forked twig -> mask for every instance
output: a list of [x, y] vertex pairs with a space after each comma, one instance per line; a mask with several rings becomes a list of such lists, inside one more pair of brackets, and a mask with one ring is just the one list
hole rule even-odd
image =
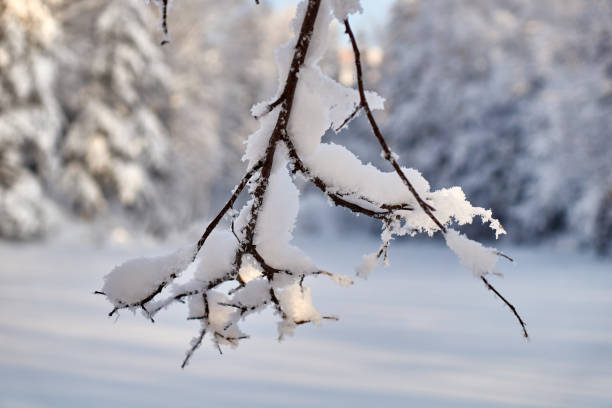
[[[348, 18], [344, 20], [345, 32], [349, 36], [354, 55], [355, 65], [357, 76], [357, 82], [360, 98], [360, 106], [364, 109], [373, 133], [383, 149], [385, 159], [391, 164], [395, 171], [410, 191], [422, 209], [445, 235], [447, 231], [443, 224], [433, 215], [434, 208], [423, 200], [408, 179], [399, 165], [394, 155], [383, 136], [368, 104], [365, 92], [360, 54], [357, 43], [349, 22]], [[519, 322], [522, 328], [524, 337], [528, 339], [528, 335], [525, 324], [514, 306], [491, 285], [483, 275], [481, 278], [489, 290], [493, 291], [499, 299], [503, 301], [511, 310]], [[498, 251], [495, 254], [512, 262], [512, 258]], [[357, 110], [351, 115], [352, 116], [356, 115]], [[378, 255], [382, 255], [382, 248]]]

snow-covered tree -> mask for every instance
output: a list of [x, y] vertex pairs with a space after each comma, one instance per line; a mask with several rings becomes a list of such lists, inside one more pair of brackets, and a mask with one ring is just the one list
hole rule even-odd
[[86, 71], [87, 86], [75, 97], [77, 109], [62, 142], [61, 153], [63, 168], [59, 184], [63, 197], [77, 214], [90, 218], [112, 206], [129, 210], [133, 214], [148, 215], [155, 214], [157, 221], [155, 228], [162, 227], [164, 220], [160, 216], [164, 202], [159, 195], [169, 172], [171, 154], [167, 126], [170, 72], [164, 62], [164, 57], [155, 38], [155, 22], [152, 12], [137, 0], [115, 0], [105, 3], [95, 22], [95, 51]]
[[385, 129], [403, 154], [437, 186], [459, 181], [474, 202], [491, 207], [511, 231], [514, 239], [527, 240], [564, 231], [582, 244], [604, 246], [600, 237], [609, 236], [610, 226], [596, 218], [605, 211], [604, 200], [610, 189], [612, 169], [612, 134], [610, 130], [612, 108], [609, 102], [612, 24], [610, 2], [557, 1], [481, 0], [466, 2], [451, 2], [440, 0], [398, 0], [394, 6], [388, 30], [383, 86], [390, 98], [390, 113]]
[[44, 1], [36, 0], [0, 0], [0, 236], [15, 239], [26, 239], [42, 235], [50, 226], [56, 211], [53, 204], [47, 197], [47, 186], [55, 167], [53, 154], [63, 121], [62, 114], [54, 94], [54, 83], [57, 76], [54, 52], [55, 42], [60, 34], [58, 26]]
[[[294, 183], [298, 177], [314, 185], [337, 207], [382, 221], [382, 245], [374, 252], [365, 256], [356, 272], [365, 278], [381, 262], [386, 262], [391, 241], [395, 236], [440, 233], [465, 266], [511, 308], [527, 337], [524, 324], [512, 305], [488, 283], [486, 275], [497, 272], [496, 265], [500, 252], [470, 240], [450, 226], [470, 223], [478, 216], [499, 235], [505, 232], [489, 210], [472, 206], [459, 187], [431, 191], [428, 183], [417, 170], [400, 167], [397, 155], [390, 150], [372, 114], [372, 109], [383, 109], [383, 99], [374, 92], [365, 91], [359, 50], [348, 20], [349, 14], [361, 11], [359, 0], [310, 0], [300, 2], [292, 26], [294, 37], [275, 53], [280, 85], [273, 97], [255, 106], [252, 111], [259, 121], [261, 127], [248, 138], [244, 159], [247, 163], [247, 172], [219, 213], [208, 226], [198, 243], [167, 256], [131, 260], [115, 268], [106, 278], [102, 292], [113, 305], [112, 315], [123, 309], [141, 309], [150, 320], [161, 310], [177, 301], [188, 301], [188, 318], [201, 321], [200, 333], [193, 341], [182, 366], [185, 366], [208, 332], [218, 348], [225, 344], [235, 346], [247, 336], [239, 327], [240, 320], [267, 307], [272, 307], [280, 319], [278, 325], [280, 337], [291, 334], [298, 325], [309, 323], [319, 324], [325, 319], [337, 319], [322, 314], [313, 307], [310, 289], [305, 284], [306, 278], [324, 275], [345, 286], [353, 283], [349, 277], [321, 270], [311, 258], [291, 243], [299, 206], [299, 192]], [[383, 156], [394, 170], [384, 172], [369, 164], [365, 164], [342, 145], [320, 142], [327, 129], [345, 130], [349, 121], [364, 112], [376, 141], [380, 144]], [[328, 28], [334, 17], [344, 25], [355, 55], [358, 89], [348, 88], [326, 76], [318, 66], [327, 46]], [[232, 210], [237, 198], [246, 189], [249, 198], [240, 211]], [[185, 271], [192, 273], [192, 279], [174, 280]], [[224, 228], [219, 225], [225, 216], [230, 224]]]
[[244, 171], [244, 165], [240, 164], [245, 134], [249, 134], [257, 128], [257, 122], [250, 115], [246, 115], [254, 101], [263, 97], [264, 91], [274, 85], [274, 71], [273, 54], [274, 46], [287, 37], [283, 30], [275, 30], [280, 20], [289, 19], [282, 13], [272, 13], [264, 4], [254, 10], [251, 3], [240, 0], [227, 0], [221, 8], [216, 0], [183, 0], [179, 6], [171, 8], [171, 45], [166, 48], [173, 73], [172, 119], [171, 124], [172, 133], [176, 136], [176, 149], [181, 158], [178, 171], [185, 176], [178, 192], [187, 207], [182, 211], [191, 219], [208, 214], [225, 196], [225, 192]]

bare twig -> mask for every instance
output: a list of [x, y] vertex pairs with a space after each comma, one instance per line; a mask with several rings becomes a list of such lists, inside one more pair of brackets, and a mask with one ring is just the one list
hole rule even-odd
[[359, 104], [358, 104], [352, 113], [344, 120], [342, 124], [335, 129], [336, 132], [338, 132], [354, 118], [362, 108], [363, 107], [361, 103]]
[[283, 91], [279, 97], [268, 105], [262, 113], [258, 115], [254, 115], [255, 119], [258, 119], [264, 116], [270, 112], [284, 101], [285, 97], [285, 91]]
[[[182, 364], [181, 363], [181, 368], [185, 368], [185, 367], [196, 350], [201, 344], [203, 340], [206, 333], [206, 325], [202, 322], [202, 328], [200, 332], [198, 337], [193, 340], [191, 347], [186, 354], [186, 356]], [[207, 319], [209, 314], [209, 309], [208, 298], [206, 294], [203, 294], [204, 312], [202, 319]]]
[[521, 326], [523, 332], [523, 336], [527, 339], [530, 338], [526, 329], [526, 325], [518, 313], [515, 307], [498, 291], [492, 286], [484, 276], [481, 276], [481, 279], [489, 290], [493, 291], [494, 294], [508, 306], [518, 321]]
[[496, 251], [495, 254], [506, 259], [511, 262], [514, 262], [514, 259], [509, 256], [505, 254], [500, 251]]
[[206, 329], [202, 328], [197, 338], [193, 339], [195, 340], [192, 345], [190, 349], [187, 351], [186, 356], [181, 365], [181, 368], [184, 369], [188, 363], [194, 353], [201, 344], [203, 340], [206, 333]]
[[164, 39], [160, 42], [162, 46], [169, 43], [168, 36], [169, 36], [168, 23], [167, 24], [168, 16], [168, 0], [161, 0], [162, 2], [161, 10], [162, 14], [162, 30], [164, 35]]
[[224, 216], [233, 206], [236, 200], [244, 188], [255, 173], [260, 170], [263, 165], [263, 160], [260, 160], [249, 170], [235, 189], [232, 195], [228, 201], [213, 220], [209, 224], [197, 244], [196, 250], [194, 254], [194, 259], [206, 240]]

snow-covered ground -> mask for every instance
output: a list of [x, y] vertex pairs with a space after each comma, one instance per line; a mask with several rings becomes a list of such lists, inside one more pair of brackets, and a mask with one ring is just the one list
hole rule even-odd
[[[179, 367], [190, 339], [197, 333], [198, 323], [184, 320], [184, 305], [175, 305], [152, 325], [141, 316], [123, 312], [117, 321], [105, 317], [110, 309], [104, 297], [91, 294], [102, 286], [102, 277], [120, 261], [152, 251], [167, 252], [173, 248], [125, 249], [64, 240], [46, 245], [0, 245], [0, 407], [247, 407], [378, 406], [476, 407], [481, 406], [610, 407], [612, 403], [612, 263], [547, 248], [527, 249], [503, 248], [517, 259], [516, 265], [504, 265], [505, 279], [490, 279], [515, 304], [527, 322], [532, 341], [526, 342], [513, 315], [462, 266], [448, 248], [431, 243], [405, 241], [391, 246], [391, 267], [376, 270], [367, 281], [359, 280], [351, 288], [339, 287], [326, 278], [309, 279], [316, 305], [322, 313], [341, 316], [338, 322], [325, 321], [322, 327], [300, 326], [295, 335], [279, 344], [276, 340], [276, 325], [270, 311], [251, 318], [242, 327], [253, 336], [234, 350], [225, 348], [222, 356], [207, 340], [184, 371]], [[299, 245], [328, 271], [351, 274], [362, 254], [375, 250], [379, 243], [367, 238], [301, 236]]]

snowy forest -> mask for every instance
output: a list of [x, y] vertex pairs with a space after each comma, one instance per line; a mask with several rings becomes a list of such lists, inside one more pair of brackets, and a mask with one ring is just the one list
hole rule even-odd
[[608, 407], [612, 397], [612, 39], [612, 0], [0, 0], [0, 311], [0, 407], [242, 407], [385, 406], [466, 407]]
[[[226, 1], [221, 9], [214, 1], [191, 0], [171, 9], [172, 43], [160, 47], [159, 11], [136, 0], [120, 1], [2, 0], [0, 44], [0, 236], [6, 240], [44, 239], [68, 223], [86, 223], [103, 232], [118, 228], [162, 237], [210, 217], [247, 167], [240, 160], [246, 137], [258, 127], [249, 109], [275, 86], [274, 47], [288, 38], [287, 32], [277, 29], [291, 19], [291, 11], [239, 0]], [[411, 166], [420, 170], [435, 188], [460, 185], [474, 204], [492, 209], [516, 243], [537, 243], [550, 240], [609, 254], [612, 229], [612, 4], [605, 1], [529, 1], [509, 0], [457, 2], [412, 0], [394, 2], [385, 23], [375, 29], [377, 39], [365, 42], [367, 83], [387, 99], [379, 121], [396, 152]], [[341, 231], [367, 221], [331, 214], [306, 188], [305, 229]], [[354, 82], [348, 44], [342, 36], [342, 27], [336, 27], [322, 65], [327, 74], [350, 85]], [[357, 152], [362, 161], [380, 162], [378, 148], [373, 148], [363, 118], [350, 123], [351, 131], [338, 137]]]

